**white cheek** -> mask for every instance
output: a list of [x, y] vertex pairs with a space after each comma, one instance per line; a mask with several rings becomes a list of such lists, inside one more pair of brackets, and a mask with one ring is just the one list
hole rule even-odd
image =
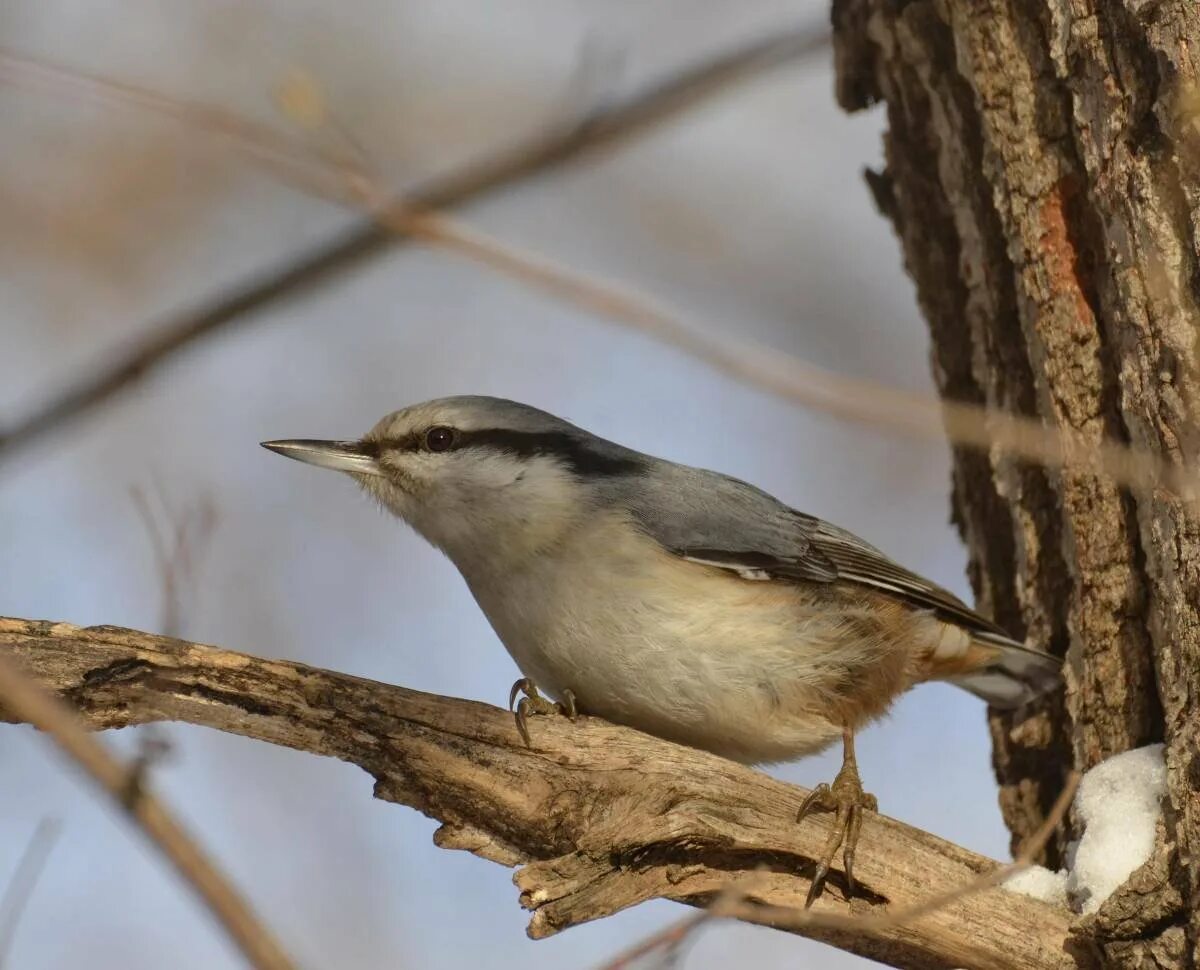
[[482, 453], [475, 448], [446, 455], [438, 473], [441, 480], [447, 487], [452, 484], [464, 493], [488, 494], [509, 487], [523, 479], [528, 470], [525, 464], [508, 455]]
[[569, 528], [583, 510], [583, 494], [578, 482], [553, 459], [538, 457], [522, 458], [504, 454], [494, 455], [464, 452], [441, 469], [437, 480], [419, 502], [420, 509], [412, 517], [414, 526], [455, 560], [461, 566], [503, 568], [518, 558], [539, 552]]
[[412, 499], [409, 494], [395, 485], [386, 478], [378, 476], [355, 476], [358, 482], [368, 494], [375, 499], [387, 510], [397, 516], [406, 520], [410, 519], [412, 511]]

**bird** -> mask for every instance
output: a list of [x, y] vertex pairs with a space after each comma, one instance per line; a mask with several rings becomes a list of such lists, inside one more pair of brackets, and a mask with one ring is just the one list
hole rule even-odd
[[854, 893], [853, 864], [864, 811], [878, 811], [877, 799], [863, 789], [854, 752], [855, 733], [884, 715], [897, 697], [919, 682], [948, 680], [1000, 709], [1018, 708], [1060, 685], [1061, 660], [1013, 638], [950, 592], [905, 568], [851, 532], [795, 509], [751, 484], [721, 473], [672, 462], [608, 441], [538, 408], [492, 396], [452, 396], [415, 404], [387, 415], [359, 440], [265, 440], [263, 447], [295, 460], [344, 473], [453, 562], [522, 675], [508, 695], [518, 733], [530, 745], [529, 716], [583, 713], [752, 765], [794, 760], [842, 741], [844, 761], [832, 784], [820, 784], [802, 801], [796, 822], [817, 810], [837, 813], [808, 892], [808, 905], [820, 894], [840, 847], [847, 897]]

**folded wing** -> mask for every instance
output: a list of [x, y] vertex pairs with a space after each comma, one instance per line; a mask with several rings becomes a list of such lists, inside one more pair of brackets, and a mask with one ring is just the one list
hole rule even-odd
[[656, 474], [650, 488], [642, 491], [633, 512], [641, 527], [669, 551], [689, 560], [727, 570], [747, 580], [803, 581], [822, 583], [841, 582], [857, 584], [883, 592], [916, 609], [923, 609], [988, 641], [1014, 643], [1002, 629], [969, 607], [952, 593], [894, 562], [878, 549], [849, 532], [817, 518], [791, 509], [766, 493], [742, 481], [713, 472], [669, 466]]

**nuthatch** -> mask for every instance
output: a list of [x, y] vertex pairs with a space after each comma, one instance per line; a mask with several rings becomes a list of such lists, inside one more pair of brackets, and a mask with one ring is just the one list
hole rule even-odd
[[287, 457], [346, 473], [452, 560], [524, 676], [513, 688], [518, 728], [528, 744], [527, 714], [577, 710], [748, 763], [775, 762], [818, 751], [842, 737], [845, 761], [833, 784], [818, 786], [800, 808], [800, 818], [813, 807], [838, 812], [808, 900], [818, 895], [833, 856], [842, 844], [848, 891], [862, 811], [877, 804], [862, 788], [854, 757], [853, 732], [884, 714], [897, 696], [918, 682], [948, 679], [1001, 709], [1021, 705], [1059, 683], [1060, 661], [1017, 642], [950, 593], [897, 564], [871, 545], [842, 529], [788, 507], [766, 493], [730, 476], [666, 461], [611, 443], [536, 408], [497, 398], [465, 395], [426, 402], [389, 414], [359, 441], [265, 441], [264, 446]]

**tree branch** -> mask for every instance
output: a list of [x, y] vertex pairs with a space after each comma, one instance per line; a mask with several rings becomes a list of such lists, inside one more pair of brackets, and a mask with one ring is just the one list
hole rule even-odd
[[73, 90], [78, 87], [98, 99], [160, 112], [232, 141], [253, 158], [272, 167], [282, 180], [324, 197], [368, 211], [381, 226], [402, 237], [436, 246], [478, 263], [554, 297], [650, 335], [748, 383], [791, 400], [870, 427], [951, 440], [953, 444], [973, 446], [1009, 457], [1028, 459], [1048, 469], [1076, 470], [1111, 478], [1110, 484], [1146, 490], [1163, 485], [1193, 503], [1200, 493], [1195, 473], [1157, 454], [1137, 451], [1116, 440], [1089, 440], [1084, 448], [1051, 424], [972, 403], [924, 398], [824, 371], [798, 359], [698, 328], [639, 292], [587, 276], [543, 256], [520, 250], [436, 211], [415, 208], [411, 197], [395, 197], [366, 160], [308, 151], [288, 140], [287, 135], [202, 103], [180, 101], [121, 81], [49, 66], [0, 50], [0, 81], [9, 73], [26, 71], [39, 81], [48, 78]]
[[17, 863], [6, 887], [0, 895], [0, 970], [9, 964], [8, 959], [21, 919], [41, 877], [50, 854], [62, 830], [61, 819], [47, 816], [42, 818]]
[[0, 618], [0, 653], [13, 657], [99, 729], [168, 719], [187, 722], [355, 763], [375, 777], [375, 797], [411, 806], [442, 822], [434, 842], [520, 869], [514, 877], [522, 904], [534, 912], [528, 931], [535, 939], [659, 896], [702, 907], [731, 887], [744, 901], [737, 914], [754, 922], [787, 924], [801, 933], [899, 967], [1029, 968], [1091, 967], [1086, 947], [1071, 940], [1071, 913], [1001, 889], [966, 894], [908, 924], [868, 919], [847, 925], [845, 915], [879, 916], [970, 884], [998, 863], [883, 816], [867, 815], [856, 870], [859, 893], [848, 907], [837, 872], [809, 922], [781, 919], [781, 910], [795, 912], [803, 903], [814, 864], [828, 831], [826, 818], [795, 825], [804, 791], [723, 759], [594, 719], [536, 719], [533, 749], [523, 746], [508, 713], [485, 704], [427, 694], [283, 661], [274, 661], [115, 627], [79, 628], [68, 624]]
[[[803, 27], [746, 43], [653, 83], [622, 100], [600, 108], [572, 124], [541, 132], [512, 148], [435, 179], [403, 196], [403, 204], [417, 210], [453, 207], [501, 188], [511, 187], [581, 159], [621, 145], [686, 112], [737, 83], [827, 47], [830, 33], [824, 25]], [[302, 295], [389, 248], [408, 242], [409, 237], [369, 218], [292, 262], [268, 271], [182, 315], [147, 327], [144, 335], [91, 369], [87, 374], [23, 418], [0, 425], [0, 461], [121, 392], [188, 345], [276, 302]], [[16, 56], [0, 51], [10, 62]]]
[[84, 772], [122, 806], [208, 908], [242, 952], [249, 965], [259, 970], [292, 970], [294, 965], [273, 935], [262, 924], [249, 905], [161, 801], [146, 788], [143, 775], [145, 765], [136, 761], [128, 768], [93, 737], [66, 703], [22, 671], [10, 656], [0, 652], [0, 699], [7, 716], [39, 727]]

